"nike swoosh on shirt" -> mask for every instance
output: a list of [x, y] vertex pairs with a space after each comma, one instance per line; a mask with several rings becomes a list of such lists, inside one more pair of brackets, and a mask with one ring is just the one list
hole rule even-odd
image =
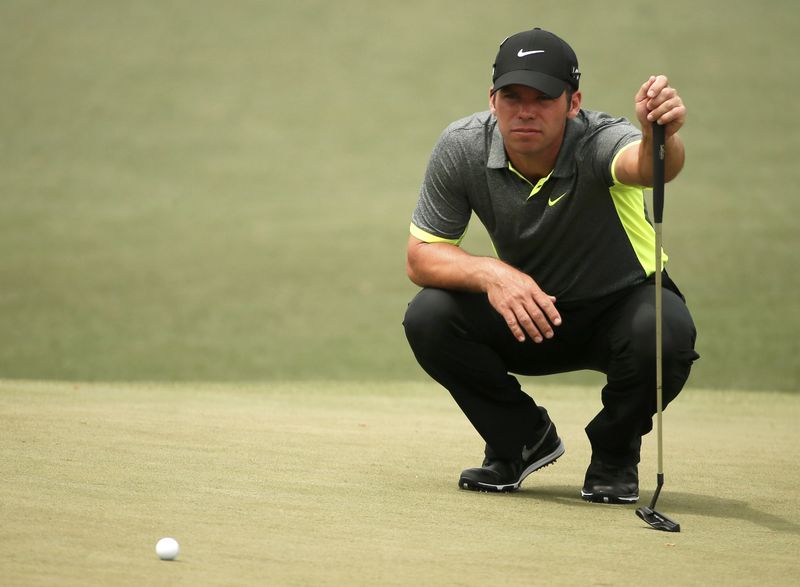
[[548, 201], [549, 206], [553, 206], [557, 204], [561, 199], [568, 195], [567, 191], [560, 196], [554, 199], [550, 198]]
[[537, 50], [525, 51], [521, 49], [518, 52], [518, 57], [523, 57], [528, 55], [540, 53], [544, 53], [546, 51], [544, 50]]

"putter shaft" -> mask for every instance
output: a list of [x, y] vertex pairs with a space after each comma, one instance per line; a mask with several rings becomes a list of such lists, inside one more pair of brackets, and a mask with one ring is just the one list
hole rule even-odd
[[662, 246], [663, 238], [662, 229], [665, 177], [665, 128], [653, 122], [653, 196], [655, 243], [655, 299], [656, 353], [656, 395], [657, 455], [658, 461], [657, 484], [649, 507], [638, 508], [635, 513], [654, 529], [672, 532], [680, 532], [680, 524], [654, 509], [664, 482], [662, 417], [663, 407], [662, 337]]

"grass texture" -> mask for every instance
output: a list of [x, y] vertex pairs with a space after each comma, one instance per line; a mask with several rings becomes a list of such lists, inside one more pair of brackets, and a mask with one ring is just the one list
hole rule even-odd
[[[586, 504], [578, 496], [590, 450], [582, 429], [600, 404], [595, 390], [577, 386], [545, 386], [535, 393], [557, 423], [568, 452], [556, 463], [532, 475], [514, 495], [490, 495], [459, 490], [455, 484], [461, 468], [479, 464], [483, 445], [445, 392], [433, 385], [416, 383], [279, 383], [244, 385], [83, 384], [0, 381], [0, 573], [6, 586], [71, 585], [458, 585], [491, 584], [607, 585], [611, 584], [767, 586], [790, 584], [796, 576], [800, 531], [800, 509], [795, 495], [798, 397], [793, 393], [687, 390], [665, 414], [666, 483], [657, 507], [683, 524], [680, 535], [653, 531], [634, 515], [635, 507]], [[655, 483], [655, 437], [646, 436], [640, 473], [643, 504], [648, 502]], [[173, 535], [183, 548], [176, 562], [159, 562], [153, 550], [157, 539]]]
[[[536, 24], [559, 32], [571, 42], [580, 57], [584, 106], [632, 118], [636, 88], [652, 73], [666, 72], [688, 105], [686, 170], [667, 190], [664, 229], [671, 273], [687, 295], [699, 329], [699, 361], [691, 383], [703, 388], [800, 389], [798, 233], [800, 167], [792, 161], [800, 146], [800, 122], [781, 106], [795, 101], [800, 67], [794, 55], [800, 10], [793, 0], [657, 3], [633, 0], [617, 7], [574, 0], [544, 6], [522, 0], [493, 3], [448, 0], [378, 3], [362, 0], [284, 2], [244, 0], [101, 1], [6, 0], [0, 3], [0, 251], [0, 376], [10, 379], [124, 381], [424, 380], [407, 349], [399, 323], [414, 290], [404, 274], [404, 251], [410, 217], [429, 153], [439, 133], [450, 121], [486, 107], [491, 65], [498, 44], [506, 35]], [[464, 246], [475, 252], [489, 251], [479, 226], [473, 227]], [[589, 383], [582, 375], [568, 383]]]

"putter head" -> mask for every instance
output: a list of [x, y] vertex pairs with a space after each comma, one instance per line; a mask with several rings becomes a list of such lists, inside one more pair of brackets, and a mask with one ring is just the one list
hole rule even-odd
[[670, 532], [680, 532], [680, 524], [668, 517], [648, 507], [641, 507], [636, 510], [636, 514], [650, 526], [655, 529]]

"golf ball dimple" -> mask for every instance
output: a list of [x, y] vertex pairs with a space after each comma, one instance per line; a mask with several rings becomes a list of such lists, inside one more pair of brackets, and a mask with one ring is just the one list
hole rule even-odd
[[158, 556], [161, 560], [174, 560], [177, 556], [179, 552], [179, 544], [174, 538], [168, 537], [163, 537], [157, 543], [155, 549]]

